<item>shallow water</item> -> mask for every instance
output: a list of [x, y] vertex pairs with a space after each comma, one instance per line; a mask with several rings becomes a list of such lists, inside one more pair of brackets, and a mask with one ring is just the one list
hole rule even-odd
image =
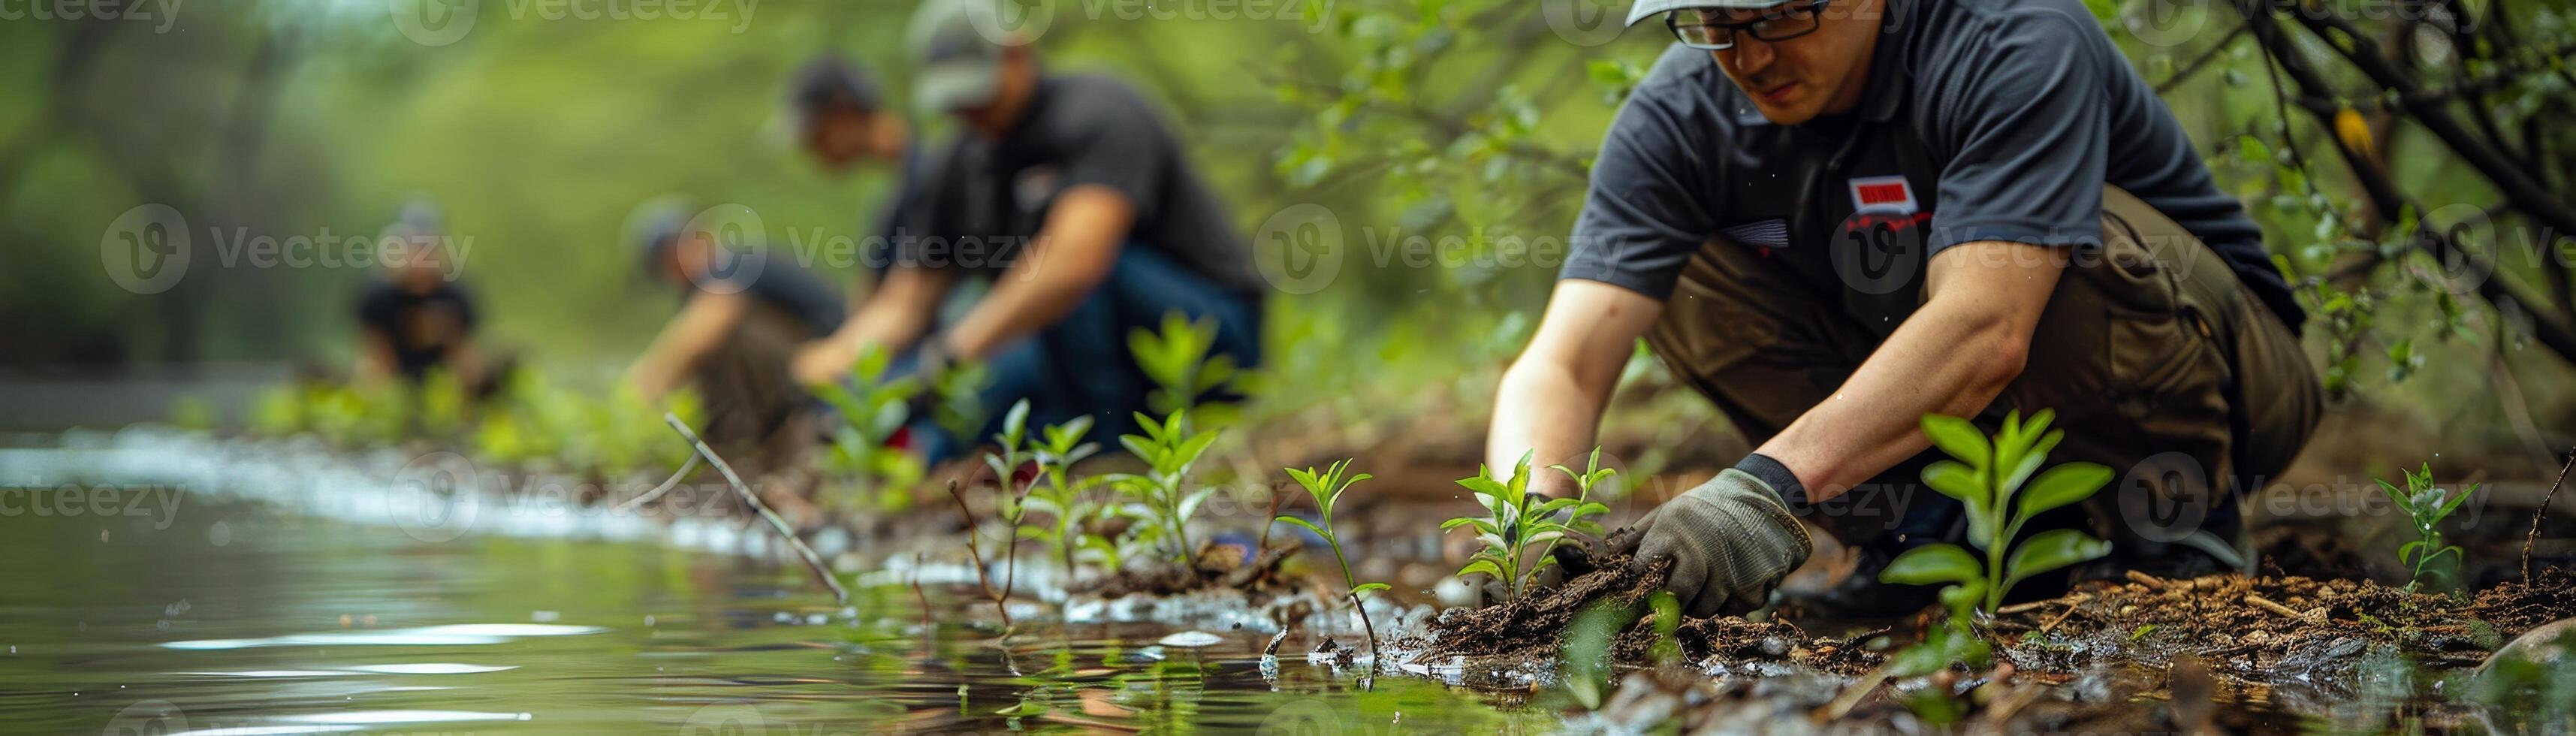
[[1228, 732], [1265, 728], [1328, 733], [1548, 731], [1562, 722], [1550, 714], [1494, 709], [1477, 694], [1414, 678], [1382, 677], [1362, 691], [1355, 676], [1290, 655], [1264, 664], [1261, 633], [1220, 629], [1209, 647], [1156, 646], [1173, 629], [1153, 624], [1023, 625], [1006, 649], [963, 599], [932, 589], [928, 616], [909, 586], [860, 587], [846, 609], [803, 582], [800, 572], [737, 556], [649, 543], [473, 535], [428, 542], [398, 529], [303, 515], [278, 505], [197, 494], [168, 515], [69, 515], [0, 508], [0, 724], [25, 733], [402, 733], [565, 732], [788, 734], [1005, 731]]

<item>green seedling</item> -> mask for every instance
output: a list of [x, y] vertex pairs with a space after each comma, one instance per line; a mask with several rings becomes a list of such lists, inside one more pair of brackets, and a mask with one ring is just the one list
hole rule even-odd
[[1023, 524], [1028, 506], [1025, 501], [1037, 482], [1021, 487], [1014, 472], [1030, 455], [1023, 447], [1026, 443], [1026, 420], [1029, 410], [1029, 403], [1022, 399], [1006, 413], [1000, 432], [993, 437], [998, 451], [985, 456], [986, 464], [995, 470], [999, 494], [995, 513], [1007, 530], [1003, 542], [1003, 580], [997, 588], [984, 572], [986, 563], [976, 540], [973, 515], [962, 495], [957, 495], [957, 501], [968, 522], [969, 548], [979, 573], [979, 581], [988, 597], [992, 599], [1007, 630], [1010, 624], [1006, 600], [1015, 583], [1017, 540], [1029, 535]]
[[2403, 489], [2383, 479], [2374, 479], [2396, 507], [2406, 513], [2418, 538], [2400, 547], [2398, 554], [2400, 565], [2411, 565], [2412, 574], [2405, 590], [2415, 592], [2431, 576], [2439, 576], [2440, 570], [2431, 566], [2435, 561], [2449, 555], [2455, 565], [2465, 556], [2461, 547], [2447, 544], [2437, 525], [2454, 512], [2478, 490], [2478, 484], [2470, 484], [2455, 494], [2434, 484], [2427, 462], [2419, 472], [2400, 469], [2406, 484]]
[[[869, 499], [876, 488], [909, 486], [923, 475], [918, 457], [886, 446], [887, 441], [909, 420], [909, 403], [924, 387], [911, 377], [887, 379], [892, 356], [880, 347], [870, 346], [852, 366], [849, 382], [819, 384], [808, 389], [840, 412], [841, 425], [832, 428], [833, 443], [825, 465], [847, 482], [862, 503]], [[885, 494], [874, 499], [879, 507], [891, 510], [909, 499], [906, 494]]]
[[1494, 479], [1489, 468], [1480, 467], [1479, 475], [1456, 482], [1471, 491], [1488, 512], [1484, 517], [1457, 517], [1442, 523], [1442, 531], [1472, 525], [1486, 548], [1479, 550], [1457, 574], [1485, 573], [1503, 582], [1513, 600], [1524, 595], [1528, 581], [1556, 561], [1551, 553], [1554, 546], [1587, 517], [1607, 512], [1606, 505], [1586, 499], [1592, 485], [1611, 473], [1598, 467], [1599, 454], [1596, 448], [1589, 469], [1580, 475], [1559, 465], [1557, 469], [1575, 477], [1583, 496], [1534, 501], [1527, 489], [1532, 455], [1525, 453], [1507, 479]]
[[1203, 420], [1211, 418], [1199, 411], [1199, 398], [1228, 385], [1239, 373], [1233, 357], [1227, 355], [1209, 356], [1217, 334], [1217, 324], [1211, 317], [1193, 321], [1176, 311], [1164, 316], [1159, 332], [1139, 328], [1129, 334], [1129, 347], [1139, 366], [1158, 387], [1149, 398], [1149, 407], [1159, 414], [1200, 414]]
[[2016, 410], [2005, 418], [2000, 433], [1990, 440], [1965, 419], [1937, 414], [1926, 415], [1921, 422], [1926, 435], [1955, 460], [1937, 461], [1923, 471], [1923, 480], [1937, 491], [1962, 501], [1969, 521], [1968, 541], [1985, 554], [1982, 561], [1954, 544], [1932, 544], [1909, 550], [1890, 562], [1880, 575], [1882, 582], [1923, 585], [1949, 583], [1939, 594], [1951, 614], [1947, 626], [1928, 632], [1924, 642], [1891, 661], [1900, 673], [1918, 674], [1959, 662], [1982, 667], [1992, 650], [1968, 625], [1978, 611], [1993, 612], [2013, 585], [2032, 576], [2107, 555], [2111, 544], [2071, 529], [2047, 530], [2013, 546], [2025, 524], [2042, 513], [2087, 499], [2113, 479], [2109, 467], [2083, 462], [2067, 463], [2039, 472], [2048, 452], [2063, 438], [2063, 430], [2047, 430], [2054, 412], [2042, 409], [2025, 424]]
[[[1094, 423], [1086, 414], [1063, 424], [1045, 427], [1031, 452], [1040, 474], [1026, 501], [1028, 506], [1048, 513], [1053, 520], [1049, 524], [1030, 527], [1029, 535], [1056, 551], [1069, 581], [1075, 573], [1078, 552], [1086, 535], [1083, 531], [1086, 523], [1098, 513], [1097, 504], [1085, 499], [1086, 493], [1097, 485], [1097, 479], [1076, 479], [1071, 474], [1071, 467], [1097, 452], [1098, 445], [1081, 441]], [[1113, 543], [1111, 554], [1114, 561], [1116, 547]]]
[[1193, 465], [1217, 439], [1217, 432], [1189, 432], [1186, 412], [1174, 412], [1161, 422], [1140, 413], [1134, 416], [1145, 434], [1120, 436], [1120, 444], [1145, 463], [1149, 471], [1145, 475], [1119, 474], [1110, 480], [1130, 501], [1120, 510], [1138, 522], [1132, 531], [1141, 542], [1161, 549], [1185, 569], [1191, 567], [1193, 549], [1186, 536], [1186, 522], [1215, 489], [1185, 490], [1183, 483]]
[[1377, 640], [1361, 596], [1366, 593], [1390, 588], [1388, 584], [1381, 582], [1359, 583], [1353, 575], [1342, 546], [1333, 530], [1333, 512], [1339, 496], [1355, 483], [1373, 477], [1365, 473], [1346, 475], [1351, 460], [1345, 459], [1334, 463], [1320, 472], [1311, 467], [1304, 470], [1289, 468], [1285, 471], [1309, 493], [1318, 508], [1320, 522], [1311, 522], [1294, 516], [1278, 515], [1274, 520], [1302, 526], [1322, 537], [1331, 550], [1349, 588], [1348, 596], [1359, 615], [1369, 639], [1373, 669], [1378, 660]]

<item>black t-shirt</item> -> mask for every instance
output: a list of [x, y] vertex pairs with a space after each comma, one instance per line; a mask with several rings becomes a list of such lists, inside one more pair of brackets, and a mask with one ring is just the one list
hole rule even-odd
[[2221, 192], [2173, 115], [2129, 66], [2078, 0], [1891, 0], [1859, 108], [1802, 125], [1776, 125], [1762, 116], [1705, 51], [1671, 46], [1618, 113], [1600, 152], [1561, 277], [1599, 281], [1666, 299], [1693, 252], [1715, 234], [1761, 250], [1839, 301], [1841, 310], [1884, 336], [1919, 303], [1928, 260], [1942, 249], [1964, 242], [2001, 241], [2048, 245], [2098, 244], [2104, 183], [2134, 194], [2202, 239], [2251, 290], [2295, 330], [2305, 318], [2239, 202]]
[[923, 196], [898, 229], [897, 263], [928, 268], [1006, 269], [1040, 230], [1057, 194], [1082, 184], [1107, 186], [1129, 197], [1136, 210], [1127, 245], [1153, 248], [1220, 286], [1246, 294], [1258, 290], [1262, 283], [1252, 267], [1249, 244], [1233, 226], [1225, 206], [1189, 164], [1177, 138], [1144, 97], [1120, 81], [1096, 76], [1047, 76], [1040, 81], [1029, 111], [1016, 129], [997, 142], [975, 134], [961, 135], [937, 166]]
[[771, 257], [754, 269], [746, 269], [741, 273], [716, 277], [709, 291], [731, 289], [750, 297], [756, 302], [784, 313], [819, 337], [836, 332], [848, 315], [846, 303], [840, 293], [823, 280], [792, 264]]
[[357, 306], [357, 317], [362, 328], [383, 337], [391, 346], [399, 373], [413, 381], [423, 378], [429, 368], [440, 364], [474, 332], [478, 320], [471, 295], [455, 282], [442, 281], [426, 294], [411, 294], [388, 281], [376, 280], [363, 287]]

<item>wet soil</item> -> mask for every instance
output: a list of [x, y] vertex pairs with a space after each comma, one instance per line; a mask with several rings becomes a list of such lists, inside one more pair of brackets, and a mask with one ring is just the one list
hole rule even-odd
[[2368, 655], [2398, 655], [2438, 669], [2474, 665], [2506, 640], [2536, 626], [2576, 614], [2576, 573], [2553, 567], [2539, 572], [2531, 583], [2509, 582], [2473, 595], [2415, 592], [2366, 580], [2227, 575], [2168, 581], [2132, 572], [2127, 581], [2090, 583], [2059, 599], [2006, 607], [1991, 628], [2013, 660], [2024, 667], [2069, 672], [2116, 660], [2160, 665], [2182, 655], [2197, 657], [2224, 674], [2255, 681], [2304, 680], [2349, 671]]
[[[1531, 663], [1552, 663], [1558, 660], [1568, 628], [1586, 611], [1598, 606], [1636, 610], [1640, 614], [1614, 638], [1610, 656], [1614, 664], [1630, 667], [1652, 665], [1657, 638], [1654, 616], [1643, 604], [1663, 584], [1668, 562], [1631, 567], [1625, 558], [1613, 558], [1593, 572], [1573, 578], [1558, 587], [1517, 600], [1478, 609], [1451, 608], [1434, 619], [1425, 640], [1403, 643], [1422, 652], [1414, 661], [1453, 665], [1468, 671], [1522, 669]], [[1794, 624], [1778, 621], [1754, 621], [1731, 617], [1686, 618], [1675, 632], [1684, 660], [1716, 669], [1761, 664], [1790, 665], [1831, 673], [1857, 673], [1875, 665], [1880, 656], [1841, 638], [1811, 636]]]

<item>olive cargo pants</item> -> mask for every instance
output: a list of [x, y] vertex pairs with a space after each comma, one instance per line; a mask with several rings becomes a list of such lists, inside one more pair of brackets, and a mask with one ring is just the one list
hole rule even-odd
[[[2075, 252], [2036, 329], [2025, 371], [1975, 421], [1991, 433], [2007, 412], [2052, 409], [2066, 434], [2047, 464], [2081, 460], [2107, 464], [2117, 479], [2090, 500], [2035, 521], [2029, 530], [2071, 526], [2114, 542], [2110, 565], [2181, 574], [2248, 562], [2237, 498], [2287, 467], [2320, 418], [2321, 388], [2293, 333], [2250, 293], [2221, 257], [2175, 222], [2123, 190], [2107, 188], [2100, 249]], [[1678, 376], [1712, 400], [1756, 447], [1833, 393], [1874, 350], [1880, 339], [1753, 248], [1720, 240], [1703, 247], [1687, 265], [1663, 315], [1645, 338], [1650, 348]], [[1958, 502], [1919, 484], [1920, 469], [1942, 455], [1930, 449], [1858, 489], [1796, 511], [1847, 544], [1887, 551], [1965, 537]], [[2206, 555], [2175, 554], [2186, 547]]]

